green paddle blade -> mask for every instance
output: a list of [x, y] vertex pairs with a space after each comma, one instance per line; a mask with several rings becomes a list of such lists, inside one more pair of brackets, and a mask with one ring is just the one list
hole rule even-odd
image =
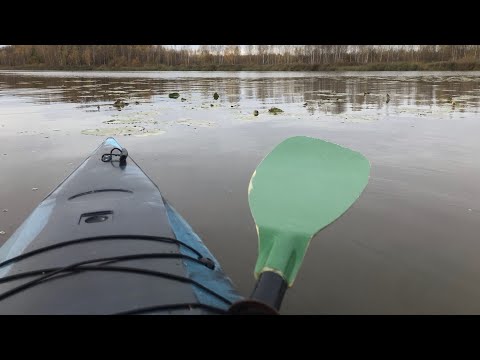
[[308, 137], [299, 136], [290, 138], [282, 142], [261, 162], [252, 176], [249, 187], [249, 205], [257, 227], [259, 242], [259, 254], [255, 269], [255, 278], [265, 271], [273, 271], [282, 276], [291, 287], [300, 267], [310, 240], [319, 231], [342, 215], [358, 198], [367, 184], [370, 171], [369, 161], [361, 154], [332, 143]]

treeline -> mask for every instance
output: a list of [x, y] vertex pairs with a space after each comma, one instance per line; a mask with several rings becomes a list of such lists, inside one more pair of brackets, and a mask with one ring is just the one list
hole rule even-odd
[[480, 45], [373, 46], [369, 45], [204, 45], [195, 47], [190, 46], [134, 45], [13, 45], [0, 48], [0, 68], [33, 69], [100, 69], [192, 70], [347, 70], [471, 70], [480, 69]]

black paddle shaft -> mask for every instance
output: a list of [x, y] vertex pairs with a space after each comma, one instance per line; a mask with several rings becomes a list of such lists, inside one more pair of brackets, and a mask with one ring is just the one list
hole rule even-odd
[[257, 282], [254, 290], [250, 298], [264, 303], [272, 307], [278, 311], [279, 310], [285, 293], [288, 287], [287, 282], [279, 274], [270, 271], [266, 271], [261, 274]]
[[257, 282], [254, 290], [250, 298], [236, 303], [231, 306], [229, 310], [229, 314], [236, 314], [240, 315], [249, 314], [278, 314], [283, 298], [288, 287], [287, 282], [278, 273], [267, 271], [261, 274]]

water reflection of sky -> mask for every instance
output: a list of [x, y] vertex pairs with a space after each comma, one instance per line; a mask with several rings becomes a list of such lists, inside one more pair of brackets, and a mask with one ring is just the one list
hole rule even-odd
[[277, 72], [269, 73], [247, 72], [222, 73], [202, 72], [191, 72], [187, 73], [171, 72], [20, 72], [2, 71], [0, 75], [0, 96], [9, 95], [22, 98], [27, 102], [46, 104], [64, 102], [88, 105], [111, 103], [121, 97], [130, 101], [157, 102], [166, 100], [165, 94], [175, 91], [195, 105], [210, 101], [213, 92], [218, 92], [221, 96], [219, 102], [225, 105], [239, 105], [257, 102], [263, 105], [282, 104], [286, 109], [303, 107], [308, 114], [334, 115], [339, 114], [353, 115], [360, 112], [377, 116], [401, 115], [406, 114], [410, 116], [460, 116], [465, 113], [477, 113], [480, 102], [480, 73], [474, 72], [463, 73], [453, 72], [388, 72], [313, 73]]

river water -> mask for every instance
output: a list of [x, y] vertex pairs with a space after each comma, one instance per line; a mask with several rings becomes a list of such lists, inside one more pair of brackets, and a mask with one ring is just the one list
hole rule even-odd
[[[322, 231], [313, 239], [293, 288], [288, 291], [282, 307], [282, 314], [451, 314], [480, 313], [480, 118], [480, 72], [474, 72], [176, 72], [52, 72], [0, 71], [0, 232], [0, 245], [8, 238], [40, 201], [91, 153], [107, 135], [113, 135], [160, 188], [165, 196], [199, 234], [243, 295], [249, 295], [254, 285], [253, 272], [257, 249], [255, 225], [249, 211], [247, 193], [249, 180], [258, 163], [277, 144], [289, 136], [306, 135], [328, 140], [361, 152], [371, 161], [372, 169], [369, 184], [359, 200], [337, 221]], [[118, 109], [112, 104], [121, 97], [129, 105]], [[284, 110], [282, 114], [272, 115], [267, 110], [274, 106]], [[168, 98], [170, 92], [179, 92], [179, 99]]]

